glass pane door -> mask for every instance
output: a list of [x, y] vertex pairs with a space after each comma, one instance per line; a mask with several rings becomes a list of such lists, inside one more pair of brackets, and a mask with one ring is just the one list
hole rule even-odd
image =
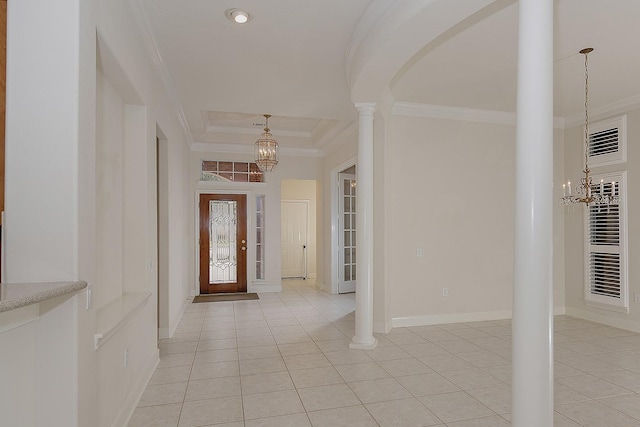
[[211, 284], [234, 282], [237, 280], [237, 244], [236, 240], [237, 230], [237, 201], [230, 201], [210, 200], [209, 205], [210, 231], [210, 249], [209, 276]]

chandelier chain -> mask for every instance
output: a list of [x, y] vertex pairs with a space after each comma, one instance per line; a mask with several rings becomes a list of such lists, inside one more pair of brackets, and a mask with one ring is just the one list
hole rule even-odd
[[585, 164], [585, 171], [588, 172], [589, 170], [588, 165], [589, 143], [589, 120], [588, 107], [589, 109], [588, 100], [589, 91], [588, 82], [589, 78], [588, 67], [588, 52], [584, 53], [585, 73], [585, 99], [584, 103], [585, 111], [585, 118], [584, 139], [585, 149], [584, 153], [585, 159], [584, 166]]

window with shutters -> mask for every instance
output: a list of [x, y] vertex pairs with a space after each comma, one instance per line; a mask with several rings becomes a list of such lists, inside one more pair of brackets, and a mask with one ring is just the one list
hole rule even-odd
[[611, 193], [620, 195], [620, 203], [616, 205], [591, 205], [587, 207], [585, 222], [586, 254], [585, 264], [586, 292], [586, 298], [587, 303], [603, 304], [624, 310], [628, 309], [627, 262], [626, 227], [626, 171], [592, 176], [594, 184], [592, 191], [597, 192]]
[[593, 167], [602, 166], [626, 162], [626, 115], [622, 115], [617, 117], [597, 122], [590, 125], [589, 133], [588, 156], [588, 166]]

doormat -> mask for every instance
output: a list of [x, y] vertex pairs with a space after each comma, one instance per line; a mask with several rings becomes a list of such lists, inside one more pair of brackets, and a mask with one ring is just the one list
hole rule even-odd
[[233, 293], [229, 294], [223, 294], [203, 295], [195, 296], [192, 302], [195, 303], [213, 302], [230, 301], [253, 300], [258, 300], [259, 298], [257, 293]]

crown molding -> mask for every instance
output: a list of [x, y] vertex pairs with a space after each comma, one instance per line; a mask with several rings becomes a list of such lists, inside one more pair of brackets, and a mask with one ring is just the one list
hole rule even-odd
[[148, 20], [139, 3], [139, 0], [129, 0], [129, 4], [142, 36], [144, 46], [151, 63], [158, 74], [166, 90], [181, 127], [186, 144], [191, 147], [194, 143], [185, 113], [176, 90], [166, 66], [154, 33]]
[[[632, 97], [628, 98], [605, 105], [597, 107], [591, 108], [589, 112], [590, 120], [599, 120], [624, 113], [635, 109], [640, 108], [640, 94]], [[578, 114], [572, 115], [565, 118], [565, 127], [571, 127], [584, 124], [585, 116], [583, 112]]]
[[[392, 114], [399, 116], [422, 117], [427, 118], [459, 120], [473, 122], [515, 126], [517, 121], [517, 114], [514, 112], [509, 112], [456, 107], [428, 104], [424, 104], [404, 102], [396, 102], [392, 108]], [[564, 129], [565, 125], [565, 119], [561, 117], [554, 117], [553, 122], [554, 129]]]
[[[263, 128], [257, 126], [253, 128], [226, 126], [208, 125], [206, 128], [206, 132], [226, 133], [249, 134], [259, 136], [262, 132]], [[270, 128], [271, 134], [275, 136], [287, 136], [303, 138], [311, 138], [313, 133], [309, 132], [301, 131], [274, 130]]]
[[[230, 153], [234, 154], [254, 154], [254, 144], [238, 144], [197, 142], [191, 145], [191, 152], [198, 152]], [[321, 150], [313, 148], [289, 147], [281, 147], [279, 149], [281, 157], [322, 157], [323, 155]]]

